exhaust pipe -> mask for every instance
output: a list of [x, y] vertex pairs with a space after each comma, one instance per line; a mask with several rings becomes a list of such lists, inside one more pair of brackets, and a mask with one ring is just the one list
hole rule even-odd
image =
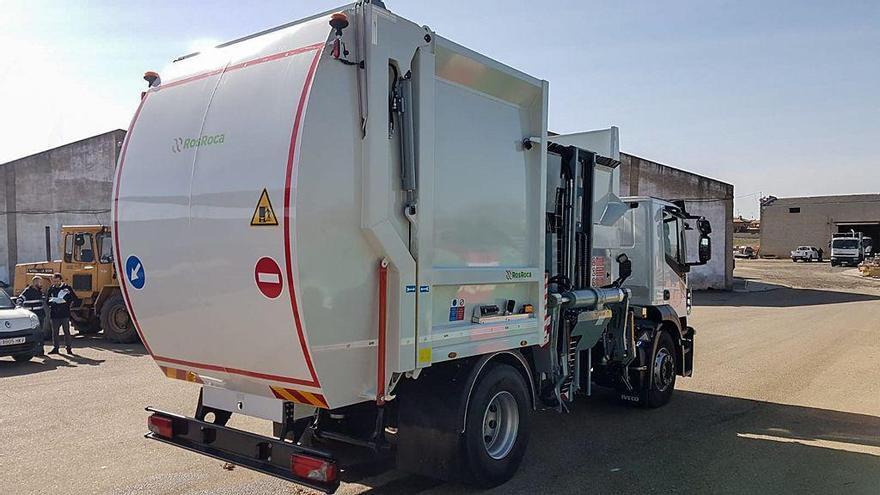
[[46, 258], [47, 262], [52, 262], [51, 251], [50, 226], [48, 224], [45, 228], [45, 238]]

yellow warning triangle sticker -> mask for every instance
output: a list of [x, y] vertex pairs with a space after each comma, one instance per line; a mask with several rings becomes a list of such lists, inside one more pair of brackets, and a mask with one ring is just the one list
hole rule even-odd
[[250, 223], [251, 226], [278, 226], [278, 221], [273, 209], [267, 190], [264, 188], [258, 202]]

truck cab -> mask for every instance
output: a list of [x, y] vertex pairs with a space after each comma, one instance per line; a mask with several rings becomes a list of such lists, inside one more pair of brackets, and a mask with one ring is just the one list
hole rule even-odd
[[710, 226], [707, 220], [688, 214], [683, 204], [650, 197], [625, 197], [620, 200], [630, 208], [615, 224], [618, 235], [618, 248], [610, 250], [615, 260], [623, 253], [632, 262], [632, 273], [621, 286], [631, 290], [631, 303], [646, 306], [667, 306], [682, 318], [690, 312], [690, 293], [687, 282], [687, 275], [692, 266], [702, 265], [708, 262], [711, 253]]
[[872, 245], [871, 238], [865, 236], [860, 232], [852, 231], [848, 233], [833, 234], [831, 242], [831, 266], [846, 265], [855, 266], [862, 262], [866, 257], [870, 256]]

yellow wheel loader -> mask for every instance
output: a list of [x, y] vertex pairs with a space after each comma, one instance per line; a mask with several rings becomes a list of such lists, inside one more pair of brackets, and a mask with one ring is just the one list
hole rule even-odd
[[71, 308], [71, 321], [80, 334], [96, 334], [103, 329], [105, 338], [113, 342], [126, 343], [137, 342], [138, 336], [130, 318], [121, 292], [115, 267], [111, 231], [109, 227], [97, 225], [62, 226], [60, 251], [62, 255], [60, 260], [43, 262], [17, 264], [15, 269], [14, 294], [19, 295], [35, 276], [42, 277], [44, 290], [51, 284], [53, 273], [61, 273], [64, 281], [70, 285], [80, 300], [77, 306]]

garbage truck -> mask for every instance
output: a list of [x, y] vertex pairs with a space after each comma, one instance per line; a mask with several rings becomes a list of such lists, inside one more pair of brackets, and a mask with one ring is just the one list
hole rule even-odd
[[[201, 386], [192, 415], [148, 407], [146, 437], [330, 493], [362, 463], [380, 459], [404, 471], [486, 487], [511, 479], [523, 459], [535, 410], [568, 411], [595, 385], [615, 389], [623, 404], [656, 408], [670, 401], [678, 377], [693, 373], [695, 331], [688, 320], [692, 301], [686, 275], [692, 266], [706, 263], [711, 255], [710, 224], [687, 211], [683, 202], [644, 197], [621, 198], [618, 129], [554, 136], [548, 130], [548, 83], [455, 43], [372, 2], [363, 1], [182, 57], [161, 73], [151, 72], [121, 152], [112, 199], [113, 238], [128, 312], [149, 353], [166, 376]], [[227, 425], [233, 413], [273, 422], [273, 435], [257, 434]]]

